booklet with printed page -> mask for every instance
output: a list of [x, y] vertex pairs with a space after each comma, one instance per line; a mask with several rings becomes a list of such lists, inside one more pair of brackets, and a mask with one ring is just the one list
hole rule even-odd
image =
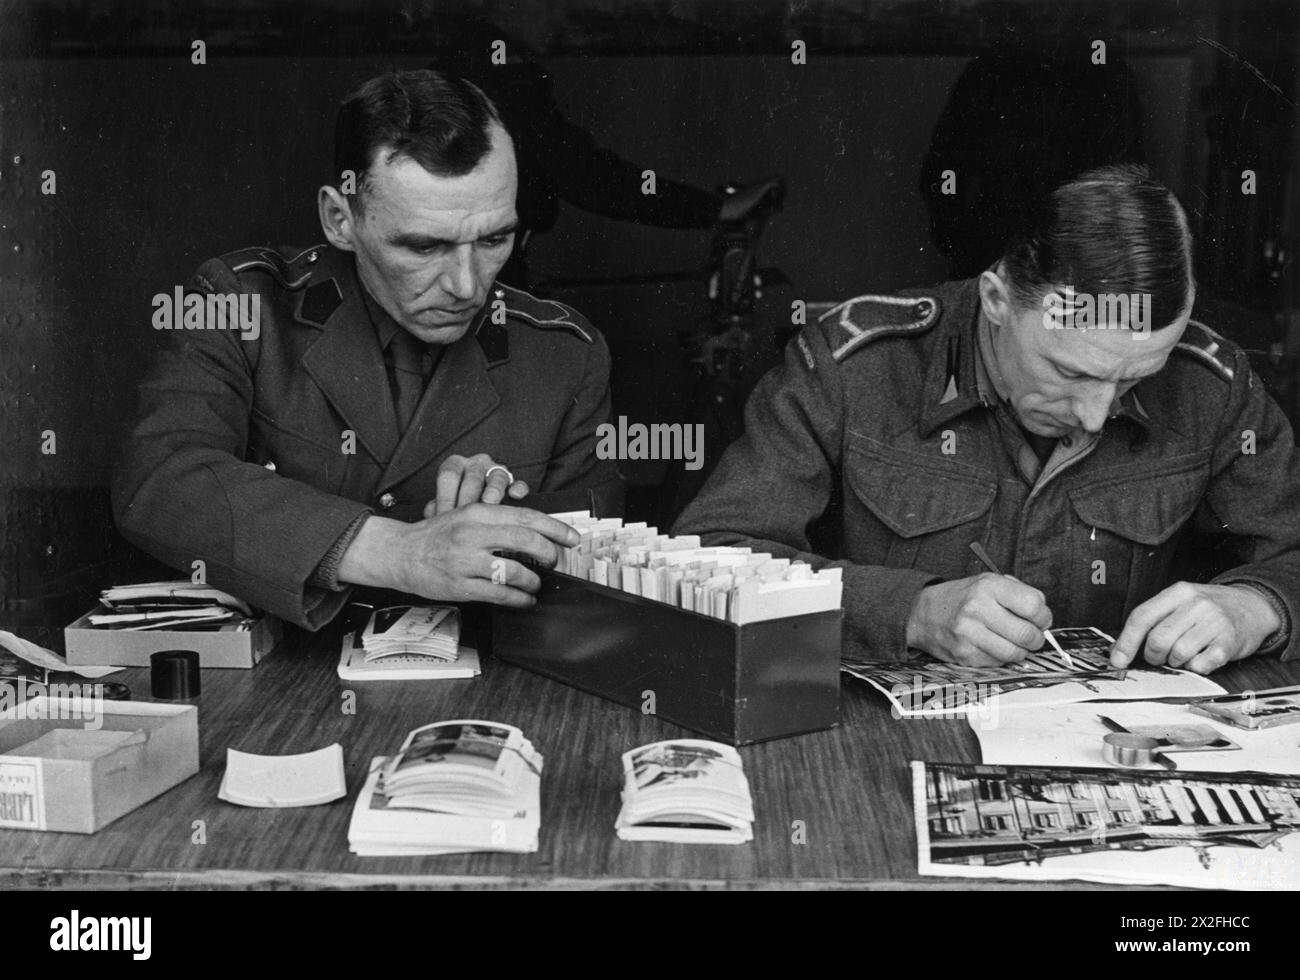
[[363, 628], [343, 636], [338, 672], [339, 678], [350, 681], [387, 680], [451, 679], [477, 677], [481, 671], [477, 650], [460, 645], [459, 610], [451, 606], [403, 605], [374, 610]]
[[679, 739], [645, 745], [623, 754], [624, 785], [622, 792], [623, 805], [616, 823], [616, 832], [622, 840], [692, 843], [740, 844], [752, 840], [753, 807], [749, 788], [738, 752], [728, 745], [705, 740]]
[[396, 756], [375, 759], [353, 812], [348, 841], [354, 853], [370, 855], [459, 853], [469, 851], [534, 852], [540, 827], [540, 781], [543, 759], [518, 728], [485, 720], [454, 720], [427, 725], [410, 733]]

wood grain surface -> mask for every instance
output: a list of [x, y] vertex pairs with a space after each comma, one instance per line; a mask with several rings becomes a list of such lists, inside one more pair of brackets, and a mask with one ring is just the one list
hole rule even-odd
[[[740, 748], [758, 815], [752, 844], [736, 846], [626, 843], [615, 837], [623, 751], [653, 740], [692, 735], [683, 729], [485, 657], [482, 676], [472, 680], [346, 684], [337, 678], [337, 634], [325, 633], [283, 647], [253, 670], [204, 670], [200, 705], [201, 773], [91, 836], [0, 830], [0, 888], [149, 888], [685, 888], [689, 889], [971, 887], [998, 883], [918, 877], [909, 770], [910, 760], [980, 762], [977, 740], [964, 721], [894, 720], [884, 698], [855, 681], [846, 681], [841, 694], [841, 722], [837, 729]], [[346, 848], [350, 812], [370, 758], [395, 751], [408, 731], [423, 724], [458, 718], [482, 718], [518, 725], [544, 756], [540, 850], [533, 855], [481, 854], [415, 858], [358, 858]], [[308, 752], [336, 742], [344, 748], [349, 798], [301, 809], [248, 809], [217, 800], [227, 748], [272, 755]], [[1232, 666], [1216, 676], [1230, 691], [1300, 683], [1300, 664], [1260, 658]], [[149, 671], [132, 668], [111, 678], [129, 683], [137, 700], [149, 699]], [[348, 691], [355, 692], [355, 714], [344, 711]], [[795, 823], [802, 820], [804, 843], [793, 842]], [[202, 821], [205, 843], [194, 843], [196, 821]]]

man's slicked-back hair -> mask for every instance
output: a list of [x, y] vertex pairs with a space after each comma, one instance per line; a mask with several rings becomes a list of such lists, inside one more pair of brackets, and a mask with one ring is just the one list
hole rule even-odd
[[378, 149], [384, 146], [388, 159], [405, 155], [435, 176], [456, 177], [470, 173], [491, 151], [492, 126], [501, 122], [495, 106], [479, 88], [461, 78], [426, 69], [394, 72], [370, 79], [349, 95], [340, 106], [335, 127], [335, 179], [350, 170], [356, 175], [356, 194], [351, 197], [353, 211], [362, 214], [366, 176]]
[[1010, 240], [1003, 262], [1016, 303], [1023, 308], [1037, 308], [1045, 295], [1060, 287], [1072, 287], [1076, 293], [1151, 295], [1150, 325], [1153, 330], [1171, 325], [1186, 311], [1195, 287], [1192, 259], [1192, 239], [1186, 217], [1173, 192], [1152, 178], [1145, 166], [1122, 164], [1091, 169], [1061, 184], [1031, 211], [1024, 227]]

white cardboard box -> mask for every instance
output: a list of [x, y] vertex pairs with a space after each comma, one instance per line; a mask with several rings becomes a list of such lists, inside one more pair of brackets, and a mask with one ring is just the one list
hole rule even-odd
[[[106, 700], [93, 698], [40, 696], [0, 711], [0, 828], [92, 833], [199, 772], [198, 709], [194, 706]], [[105, 737], [95, 733], [122, 733], [125, 743], [103, 750], [75, 751], [87, 741]], [[47, 750], [36, 754], [14, 754], [39, 738]]]
[[68, 664], [72, 666], [89, 666], [100, 665], [149, 667], [151, 654], [166, 650], [193, 650], [199, 653], [201, 667], [251, 668], [272, 651], [282, 634], [282, 624], [278, 619], [265, 614], [258, 617], [249, 631], [227, 628], [217, 631], [177, 630], [112, 630], [91, 628], [88, 616], [106, 610], [97, 606], [65, 628], [65, 644]]

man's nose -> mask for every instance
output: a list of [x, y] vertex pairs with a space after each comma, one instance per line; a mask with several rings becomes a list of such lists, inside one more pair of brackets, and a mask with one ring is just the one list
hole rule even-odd
[[463, 244], [457, 246], [448, 258], [448, 262], [441, 271], [439, 278], [439, 286], [445, 292], [459, 300], [469, 300], [474, 298], [477, 287], [474, 250], [472, 244]]
[[1084, 430], [1094, 434], [1100, 432], [1110, 414], [1116, 394], [1116, 385], [1112, 383], [1097, 383], [1090, 386], [1087, 392], [1076, 397], [1072, 408]]

